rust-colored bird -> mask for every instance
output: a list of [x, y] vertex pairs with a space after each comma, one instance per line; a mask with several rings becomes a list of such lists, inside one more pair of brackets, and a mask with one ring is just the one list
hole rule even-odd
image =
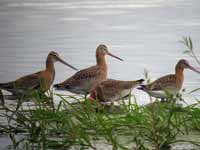
[[66, 65], [75, 70], [78, 70], [75, 68], [67, 63], [59, 57], [58, 53], [57, 53], [53, 51], [49, 53], [47, 58], [46, 61], [46, 69], [26, 76], [24, 76], [14, 81], [9, 82], [5, 83], [0, 83], [0, 89], [2, 89], [11, 92], [13, 96], [21, 96], [25, 94], [29, 91], [31, 90], [35, 90], [39, 89], [43, 91], [41, 92], [45, 92], [49, 89], [53, 82], [55, 77], [55, 72], [54, 63], [58, 61]]
[[89, 99], [92, 100], [98, 100], [100, 102], [113, 102], [119, 100], [121, 100], [126, 97], [130, 95], [132, 90], [137, 86], [141, 84], [144, 80], [142, 79], [134, 81], [122, 81], [118, 80], [108, 79], [98, 84], [91, 90]]
[[184, 75], [183, 73], [184, 69], [189, 69], [194, 71], [198, 73], [200, 73], [200, 71], [191, 66], [187, 60], [182, 59], [180, 60], [179, 60], [175, 68], [175, 74], [172, 74], [164, 76], [156, 80], [150, 84], [146, 85], [141, 85], [141, 87], [137, 89], [140, 89], [146, 92], [151, 96], [154, 97], [163, 99], [162, 100], [162, 101], [167, 98], [168, 98], [169, 94], [175, 96], [181, 90], [184, 79]]
[[68, 79], [61, 83], [57, 84], [54, 85], [55, 89], [60, 90], [65, 90], [69, 91], [73, 93], [80, 94], [84, 94], [85, 96], [86, 97], [92, 87], [98, 83], [107, 79], [107, 66], [105, 58], [105, 55], [109, 55], [113, 57], [122, 61], [122, 59], [114, 55], [109, 52], [107, 46], [102, 44], [103, 45], [99, 45], [96, 50], [96, 60], [97, 64], [94, 66], [81, 70]]

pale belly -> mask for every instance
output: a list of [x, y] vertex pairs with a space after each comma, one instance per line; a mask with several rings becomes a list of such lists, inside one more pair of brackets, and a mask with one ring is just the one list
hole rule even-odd
[[172, 96], [178, 95], [176, 94], [180, 91], [176, 89], [170, 89], [172, 90], [164, 91], [163, 90], [157, 91], [147, 91], [148, 94], [153, 97], [158, 98], [166, 98], [170, 96], [168, 95], [174, 95]]
[[107, 101], [111, 102], [121, 100], [125, 99], [123, 98], [127, 96], [131, 93], [131, 90], [129, 89], [124, 89], [126, 90], [122, 90], [121, 92], [112, 93], [114, 94], [111, 96], [105, 95], [104, 98], [105, 96], [105, 100], [102, 101]]
[[97, 79], [93, 79], [91, 80], [87, 80], [82, 82], [78, 85], [74, 86], [67, 90], [73, 93], [80, 94], [85, 94], [90, 92], [91, 88], [100, 82], [101, 81]]

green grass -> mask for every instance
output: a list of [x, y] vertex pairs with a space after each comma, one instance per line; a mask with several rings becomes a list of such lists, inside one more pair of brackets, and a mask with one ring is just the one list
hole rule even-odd
[[[93, 142], [96, 140], [101, 140], [113, 146], [113, 150], [118, 149], [132, 149], [126, 145], [134, 144], [135, 149], [148, 149], [152, 148], [158, 150], [166, 150], [170, 148], [170, 144], [178, 142], [188, 142], [194, 144], [199, 145], [198, 141], [189, 141], [177, 140], [177, 136], [184, 135], [188, 135], [192, 132], [200, 132], [200, 108], [196, 106], [200, 105], [199, 101], [197, 103], [183, 108], [176, 105], [174, 101], [171, 101], [167, 103], [161, 103], [157, 101], [156, 102], [146, 106], [139, 106], [135, 103], [129, 103], [128, 105], [122, 104], [117, 110], [114, 106], [106, 107], [94, 102], [92, 103], [86, 99], [83, 103], [75, 99], [76, 104], [70, 104], [65, 98], [61, 97], [61, 100], [58, 106], [54, 110], [42, 102], [38, 102], [36, 109], [26, 108], [26, 111], [21, 107], [17, 110], [11, 110], [5, 106], [4, 108], [6, 113], [2, 114], [7, 120], [7, 124], [0, 126], [0, 130], [1, 132], [9, 135], [13, 145], [13, 149], [21, 148], [26, 149], [65, 149], [79, 144], [81, 150], [88, 147], [95, 149]], [[16, 136], [20, 133], [24, 137], [17, 142]]]

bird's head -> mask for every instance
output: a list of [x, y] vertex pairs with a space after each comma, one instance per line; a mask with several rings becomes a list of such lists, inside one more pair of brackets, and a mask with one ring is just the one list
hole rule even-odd
[[48, 56], [48, 58], [49, 58], [55, 63], [56, 62], [60, 62], [65, 65], [71, 68], [72, 68], [72, 69], [77, 71], [78, 69], [74, 67], [62, 59], [60, 57], [58, 53], [54, 51], [51, 51]]
[[187, 60], [183, 59], [182, 59], [178, 61], [177, 66], [184, 69], [189, 69], [195, 72], [200, 73], [200, 71], [192, 66], [191, 66]]
[[104, 55], [102, 56], [108, 55], [117, 59], [121, 61], [122, 61], [124, 60], [120, 58], [109, 52], [107, 46], [103, 44], [101, 44], [97, 47], [96, 54], [97, 55]]

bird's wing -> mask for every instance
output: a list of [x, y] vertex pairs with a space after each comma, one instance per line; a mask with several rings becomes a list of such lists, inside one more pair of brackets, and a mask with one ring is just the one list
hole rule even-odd
[[176, 77], [173, 75], [167, 75], [165, 76], [164, 76], [158, 79], [152, 83], [146, 86], [148, 90], [152, 90], [156, 91], [163, 90], [171, 89], [171, 88], [175, 87], [176, 81]]
[[87, 68], [79, 71], [71, 77], [62, 83], [61, 84], [69, 86], [75, 86], [79, 84], [88, 80], [96, 79], [100, 77], [101, 73], [100, 68], [99, 70], [98, 66], [92, 66], [94, 67]]
[[121, 88], [121, 90], [130, 89], [140, 84], [141, 84], [142, 81], [141, 80], [131, 81], [124, 81], [111, 79], [107, 79], [106, 81], [101, 82], [101, 85], [105, 87], [103, 88], [113, 88], [113, 87], [120, 90]]
[[104, 81], [97, 85], [96, 89], [103, 94], [108, 96], [112, 96], [116, 94], [116, 93], [120, 93], [120, 90], [122, 87], [120, 83], [120, 81], [116, 80], [109, 79], [105, 81]]
[[40, 85], [42, 81], [41, 82], [40, 75], [39, 77], [40, 72], [37, 72], [37, 73], [25, 76], [20, 78], [15, 81], [15, 84], [16, 88], [27, 90], [30, 90], [40, 88]]
[[104, 81], [99, 84], [105, 88], [112, 88], [114, 86], [119, 86], [120, 84], [120, 82], [118, 80], [108, 79]]

